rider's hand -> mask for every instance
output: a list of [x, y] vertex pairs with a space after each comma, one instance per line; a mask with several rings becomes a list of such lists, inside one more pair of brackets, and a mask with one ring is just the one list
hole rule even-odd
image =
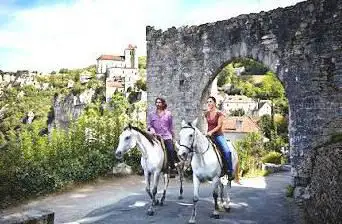
[[211, 137], [212, 136], [212, 132], [210, 130], [208, 133], [207, 131], [207, 136]]
[[161, 135], [160, 135], [156, 133], [154, 133], [153, 136], [156, 137], [160, 137], [161, 139]]

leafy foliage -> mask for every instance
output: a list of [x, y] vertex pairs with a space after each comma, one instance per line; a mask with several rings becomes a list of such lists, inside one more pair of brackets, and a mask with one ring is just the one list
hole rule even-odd
[[273, 138], [272, 137], [272, 132], [273, 128], [272, 117], [269, 115], [263, 115], [258, 122], [259, 127], [260, 127], [263, 134], [263, 135], [269, 139]]
[[135, 83], [135, 87], [139, 90], [141, 90], [146, 91], [147, 89], [146, 84], [146, 80], [142, 79], [141, 79], [137, 80], [137, 82]]
[[266, 155], [262, 157], [262, 162], [265, 163], [281, 164], [281, 162], [282, 154], [278, 152], [272, 151], [266, 154]]
[[237, 141], [235, 146], [237, 150], [239, 157], [240, 163], [240, 167], [244, 174], [245, 173], [251, 172], [254, 170], [260, 169], [262, 163], [261, 159], [262, 157], [265, 153], [265, 151], [261, 135], [257, 133], [249, 133], [243, 140]]
[[141, 69], [146, 69], [146, 64], [147, 64], [146, 60], [147, 60], [146, 56], [140, 56], [142, 57], [138, 57], [138, 68]]
[[241, 116], [245, 115], [245, 113], [244, 109], [240, 108], [235, 110], [230, 110], [230, 115], [233, 116]]

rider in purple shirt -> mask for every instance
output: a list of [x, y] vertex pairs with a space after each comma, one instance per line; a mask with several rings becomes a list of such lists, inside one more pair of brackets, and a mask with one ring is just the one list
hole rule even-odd
[[156, 110], [152, 112], [148, 115], [147, 122], [147, 127], [150, 133], [154, 135], [159, 135], [163, 140], [166, 148], [168, 152], [169, 161], [169, 165], [171, 169], [175, 169], [175, 164], [174, 157], [175, 153], [173, 144], [172, 140], [174, 135], [173, 130], [173, 124], [171, 112], [166, 109], [167, 105], [165, 99], [159, 97], [155, 99]]

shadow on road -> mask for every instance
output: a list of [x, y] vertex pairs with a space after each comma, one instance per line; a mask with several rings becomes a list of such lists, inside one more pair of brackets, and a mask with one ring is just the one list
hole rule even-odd
[[[290, 183], [290, 177], [289, 173], [274, 174], [264, 178], [257, 178], [244, 181], [243, 185], [233, 185], [230, 192], [232, 203], [230, 213], [221, 212], [221, 218], [217, 220], [210, 218], [213, 208], [213, 202], [210, 184], [202, 184], [200, 191], [201, 200], [198, 204], [197, 223], [201, 223], [205, 224], [212, 223], [280, 223], [297, 223], [292, 214], [294, 206], [293, 200], [285, 197], [286, 185]], [[183, 223], [187, 223], [191, 213], [192, 197], [192, 184], [187, 184], [184, 193], [185, 198], [182, 200], [177, 200], [178, 190], [175, 186], [169, 189], [165, 205], [161, 207], [157, 206], [155, 216], [148, 216], [146, 213], [149, 203], [148, 197], [143, 191], [138, 194], [133, 195], [129, 195], [115, 204], [100, 208], [89, 213], [84, 218], [72, 223], [112, 223], [119, 224], [123, 223], [127, 224], [132, 223], [170, 223], [174, 224]]]

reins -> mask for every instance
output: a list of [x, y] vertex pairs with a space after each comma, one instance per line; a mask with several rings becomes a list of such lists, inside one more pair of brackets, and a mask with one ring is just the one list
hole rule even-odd
[[208, 145], [207, 149], [203, 152], [197, 152], [193, 150], [194, 146], [195, 138], [196, 134], [196, 130], [195, 128], [191, 126], [186, 126], [188, 127], [182, 127], [181, 129], [189, 128], [193, 130], [194, 131], [194, 135], [192, 143], [190, 146], [188, 146], [180, 144], [178, 145], [186, 148], [190, 151], [189, 152], [202, 155], [206, 153], [209, 149], [210, 144], [212, 144], [207, 137]]
[[209, 136], [206, 136], [207, 142], [208, 142], [208, 146], [206, 150], [203, 152], [197, 152], [193, 150], [194, 146], [195, 139], [196, 133], [196, 129], [194, 127], [190, 126], [185, 126], [187, 127], [182, 127], [181, 129], [189, 128], [193, 130], [194, 132], [194, 136], [192, 144], [189, 146], [184, 145], [180, 144], [178, 145], [181, 146], [182, 146], [186, 148], [192, 153], [203, 155], [209, 150], [209, 146], [212, 145], [214, 151], [217, 158], [218, 163], [220, 164], [222, 170], [223, 165], [220, 161], [220, 160], [217, 149], [216, 151], [215, 149], [216, 147], [212, 140]]

